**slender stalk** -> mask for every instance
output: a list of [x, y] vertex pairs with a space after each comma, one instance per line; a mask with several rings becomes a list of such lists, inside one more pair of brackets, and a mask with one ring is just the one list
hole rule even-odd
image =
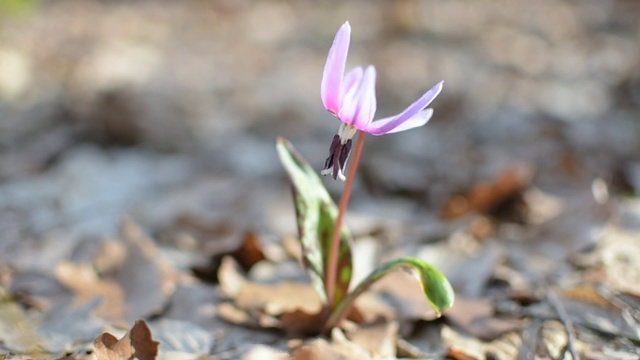
[[331, 250], [329, 256], [329, 260], [325, 285], [329, 307], [333, 307], [335, 289], [337, 274], [337, 270], [340, 246], [342, 225], [344, 216], [347, 210], [349, 200], [353, 183], [357, 170], [365, 139], [366, 133], [359, 131], [355, 149], [353, 155], [353, 159], [349, 168], [344, 189], [339, 202], [339, 210], [333, 231]]

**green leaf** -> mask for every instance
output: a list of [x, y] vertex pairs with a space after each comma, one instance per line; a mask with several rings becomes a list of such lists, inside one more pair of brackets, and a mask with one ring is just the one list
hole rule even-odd
[[336, 326], [346, 314], [350, 308], [354, 300], [374, 283], [381, 278], [395, 269], [401, 267], [408, 267], [416, 270], [419, 277], [419, 282], [425, 295], [426, 299], [439, 317], [442, 311], [452, 306], [454, 299], [454, 293], [450, 284], [444, 275], [435, 267], [419, 259], [411, 257], [407, 257], [387, 262], [379, 267], [365, 279], [345, 298], [335, 307], [326, 324], [326, 328], [329, 329]]
[[325, 283], [329, 254], [331, 246], [333, 231], [338, 213], [338, 208], [325, 188], [320, 178], [314, 170], [295, 149], [291, 143], [283, 138], [278, 138], [276, 147], [281, 161], [289, 176], [293, 186], [293, 191], [299, 234], [303, 257], [303, 263], [311, 278], [313, 284], [323, 300], [333, 308], [346, 296], [350, 283], [352, 272], [352, 256], [351, 249], [352, 239], [350, 234], [344, 225], [341, 230], [341, 240], [334, 299], [328, 302], [325, 290]]
[[33, 14], [36, 9], [38, 5], [38, 0], [0, 0], [0, 15], [8, 14], [10, 16], [21, 16]]

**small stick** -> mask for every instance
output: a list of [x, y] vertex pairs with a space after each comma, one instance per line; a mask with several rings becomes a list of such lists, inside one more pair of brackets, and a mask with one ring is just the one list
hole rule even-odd
[[572, 321], [569, 316], [561, 302], [553, 290], [549, 290], [547, 296], [551, 304], [554, 308], [560, 320], [565, 328], [567, 335], [567, 347], [574, 360], [579, 360], [580, 358], [575, 348], [574, 341], [575, 343], [574, 327]]

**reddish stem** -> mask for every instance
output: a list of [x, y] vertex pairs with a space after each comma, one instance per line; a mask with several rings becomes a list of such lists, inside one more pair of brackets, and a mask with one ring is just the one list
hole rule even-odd
[[333, 231], [332, 244], [329, 256], [329, 260], [325, 285], [327, 296], [327, 300], [331, 309], [333, 307], [338, 265], [339, 253], [341, 238], [341, 230], [344, 216], [346, 212], [354, 179], [356, 174], [363, 146], [366, 133], [362, 132], [358, 132], [358, 137], [351, 164], [346, 179], [345, 187], [340, 199], [339, 206], [339, 210]]

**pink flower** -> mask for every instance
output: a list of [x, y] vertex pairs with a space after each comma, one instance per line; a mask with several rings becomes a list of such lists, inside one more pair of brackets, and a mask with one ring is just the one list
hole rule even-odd
[[376, 109], [376, 101], [375, 88], [376, 72], [374, 67], [370, 65], [365, 68], [357, 67], [351, 70], [345, 76], [345, 67], [349, 47], [351, 27], [346, 21], [340, 28], [337, 33], [325, 64], [321, 86], [321, 99], [326, 109], [342, 121], [338, 134], [334, 137], [330, 150], [330, 154], [325, 163], [325, 167], [321, 173], [325, 175], [331, 174], [334, 179], [344, 180], [343, 170], [346, 164], [351, 146], [351, 139], [358, 130], [377, 136], [412, 129], [426, 124], [433, 114], [433, 110], [427, 107], [441, 91], [443, 86], [443, 81], [439, 82], [403, 111], [397, 115], [373, 121]]

